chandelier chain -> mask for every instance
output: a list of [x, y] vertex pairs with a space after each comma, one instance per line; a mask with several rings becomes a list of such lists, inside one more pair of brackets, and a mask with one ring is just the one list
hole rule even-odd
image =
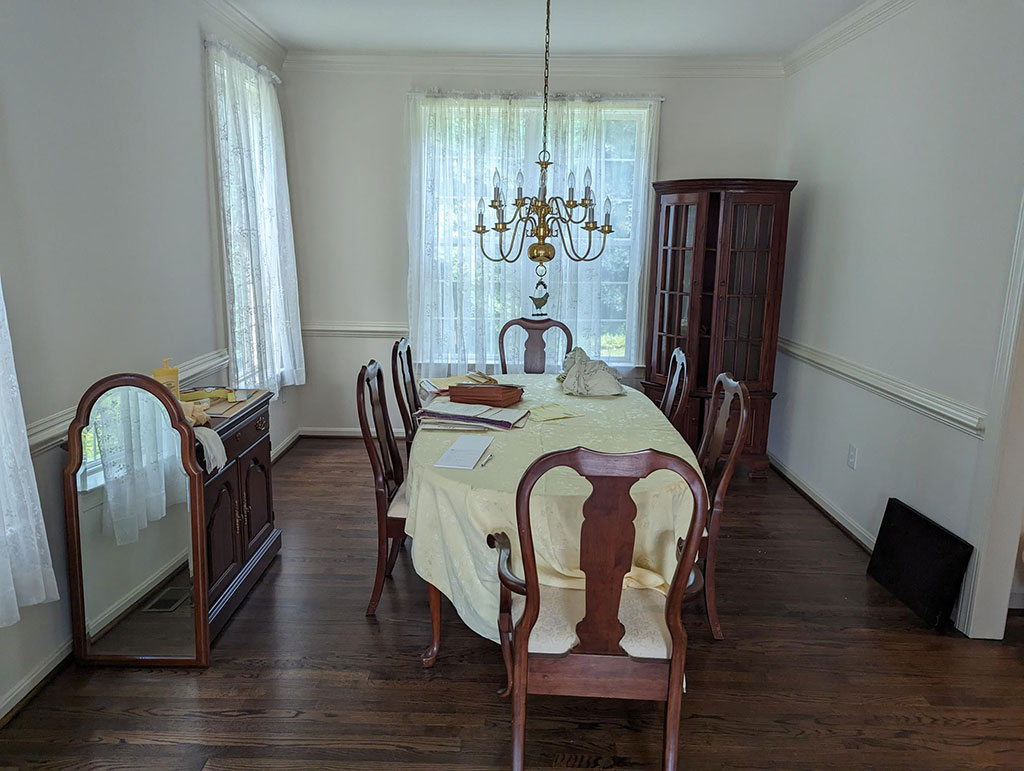
[[543, 99], [543, 129], [542, 136], [543, 152], [547, 154], [548, 128], [549, 69], [550, 57], [550, 32], [551, 10], [551, 0], [547, 0], [546, 9], [545, 47], [544, 70]]

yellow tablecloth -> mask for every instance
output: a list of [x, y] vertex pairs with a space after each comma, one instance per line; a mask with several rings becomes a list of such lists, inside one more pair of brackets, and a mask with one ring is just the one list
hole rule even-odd
[[[419, 430], [413, 444], [407, 486], [410, 509], [405, 530], [412, 539], [411, 553], [416, 572], [447, 596], [468, 626], [482, 636], [497, 642], [498, 591], [496, 553], [485, 545], [488, 533], [506, 531], [513, 545], [515, 569], [521, 574], [514, 495], [524, 471], [537, 457], [549, 451], [577, 446], [608, 452], [625, 452], [652, 448], [678, 455], [696, 467], [695, 454], [653, 403], [642, 393], [627, 387], [625, 395], [610, 397], [577, 397], [563, 393], [554, 375], [499, 375], [499, 380], [525, 385], [524, 399], [516, 408], [556, 403], [581, 416], [546, 422], [529, 421], [525, 428], [490, 432], [493, 458], [487, 465], [471, 470], [439, 469], [433, 465], [460, 433], [455, 432]], [[634, 485], [633, 496], [638, 506], [633, 564], [626, 583], [666, 592], [676, 565], [676, 538], [686, 536], [692, 513], [692, 497], [686, 484], [674, 472], [658, 471]], [[540, 480], [533, 491], [531, 518], [541, 584], [582, 589], [586, 578], [579, 568], [579, 539], [583, 503], [590, 491], [590, 484], [569, 469], [555, 469]]]

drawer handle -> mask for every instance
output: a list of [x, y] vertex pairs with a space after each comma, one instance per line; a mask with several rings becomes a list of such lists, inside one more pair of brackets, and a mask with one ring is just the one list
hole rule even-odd
[[267, 426], [267, 419], [265, 416], [261, 416], [256, 419], [255, 424], [257, 430], [262, 431], [266, 430]]
[[236, 441], [241, 441], [243, 437], [243, 433], [240, 431], [236, 433], [235, 438]]

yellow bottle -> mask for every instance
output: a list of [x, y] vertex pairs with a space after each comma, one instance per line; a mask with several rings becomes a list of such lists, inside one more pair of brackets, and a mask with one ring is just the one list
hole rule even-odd
[[179, 389], [179, 371], [177, 367], [170, 367], [168, 363], [169, 359], [165, 358], [163, 361], [163, 367], [153, 370], [153, 378], [166, 387], [177, 400], [180, 396]]

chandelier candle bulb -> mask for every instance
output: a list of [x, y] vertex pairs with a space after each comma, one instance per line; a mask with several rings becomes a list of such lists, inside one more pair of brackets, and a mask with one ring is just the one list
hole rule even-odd
[[522, 205], [519, 203], [523, 200], [523, 196], [524, 176], [522, 171], [520, 170], [517, 175], [516, 179], [517, 193], [516, 197], [517, 201], [517, 205]]
[[568, 202], [571, 207], [574, 202], [575, 174], [570, 170], [567, 181], [568, 195]]
[[604, 203], [604, 226], [610, 226], [610, 223], [612, 207], [610, 197], [606, 197]]
[[486, 204], [484, 198], [481, 197], [478, 202], [477, 219], [477, 224], [473, 231], [481, 234], [485, 233], [487, 229], [484, 223]]

